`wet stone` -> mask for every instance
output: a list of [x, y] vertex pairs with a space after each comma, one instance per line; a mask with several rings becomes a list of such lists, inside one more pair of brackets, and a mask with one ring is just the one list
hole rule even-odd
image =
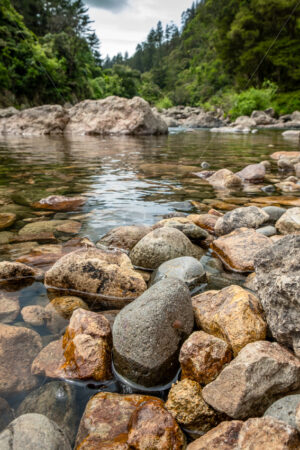
[[69, 197], [58, 195], [53, 195], [42, 199], [32, 204], [32, 208], [44, 210], [63, 211], [71, 211], [75, 210], [84, 204], [86, 200], [84, 197], [76, 196], [78, 197]]
[[44, 307], [39, 305], [30, 305], [23, 308], [22, 307], [21, 314], [24, 321], [25, 322], [33, 326], [42, 326], [44, 325], [46, 320], [49, 318], [49, 314], [46, 312]]
[[0, 262], [0, 280], [17, 280], [25, 278], [33, 278], [37, 275], [37, 271], [30, 267], [24, 264], [15, 262], [3, 261], [4, 262]]
[[4, 292], [6, 293], [0, 293], [0, 322], [2, 323], [6, 323], [6, 324], [14, 322], [18, 315], [20, 311], [20, 306], [18, 298], [14, 295]]
[[115, 228], [110, 231], [104, 236], [99, 240], [97, 244], [100, 244], [108, 247], [125, 249], [126, 250], [130, 250], [147, 234], [151, 231], [151, 227], [141, 226], [120, 226], [122, 227]]
[[0, 231], [9, 227], [14, 223], [16, 219], [16, 215], [13, 213], [0, 213]]
[[238, 442], [239, 433], [243, 425], [242, 421], [232, 420], [234, 421], [224, 421], [216, 427], [209, 431], [203, 436], [188, 445], [187, 450], [238, 450], [237, 444]]
[[73, 296], [67, 296], [63, 297], [55, 297], [55, 298], [51, 300], [50, 304], [57, 312], [57, 313], [65, 319], [70, 319], [72, 315], [73, 311], [74, 311], [79, 308], [87, 310], [89, 309], [88, 305], [80, 298]]

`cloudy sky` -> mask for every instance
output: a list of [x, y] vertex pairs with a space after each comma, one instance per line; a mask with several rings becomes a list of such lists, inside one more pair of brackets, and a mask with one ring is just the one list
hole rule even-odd
[[133, 53], [137, 44], [145, 39], [152, 26], [154, 28], [160, 19], [164, 25], [172, 21], [179, 25], [181, 14], [184, 10], [191, 6], [193, 0], [90, 0], [85, 0], [88, 6], [91, 19], [95, 21], [94, 27], [101, 42], [101, 53], [104, 58], [108, 54], [112, 57], [119, 52], [123, 53], [127, 50], [131, 54]]

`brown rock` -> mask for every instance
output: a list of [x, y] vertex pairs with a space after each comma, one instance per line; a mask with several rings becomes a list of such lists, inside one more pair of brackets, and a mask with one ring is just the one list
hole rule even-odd
[[187, 218], [193, 222], [198, 226], [210, 232], [214, 232], [215, 225], [219, 217], [214, 214], [192, 214], [187, 217]]
[[266, 171], [265, 166], [262, 164], [253, 164], [247, 166], [236, 174], [238, 176], [244, 181], [246, 181], [252, 183], [259, 183], [263, 182], [265, 177]]
[[76, 196], [78, 197], [69, 197], [58, 195], [53, 195], [46, 198], [44, 198], [32, 204], [32, 207], [36, 209], [41, 209], [57, 211], [72, 211], [83, 205], [86, 201], [84, 197]]
[[73, 296], [67, 296], [63, 297], [55, 297], [46, 308], [46, 312], [47, 310], [53, 310], [51, 307], [53, 307], [57, 313], [65, 319], [68, 320], [71, 318], [72, 314], [75, 310], [80, 308], [82, 309], [89, 310], [89, 308], [87, 304], [81, 299], [77, 297]]
[[42, 344], [40, 336], [34, 331], [27, 328], [10, 326], [8, 325], [0, 324], [0, 395], [4, 396], [33, 389], [37, 386], [38, 382], [36, 377], [30, 374], [31, 364], [33, 360], [42, 348]]
[[75, 450], [101, 450], [129, 450], [130, 448], [127, 442], [127, 435], [122, 436], [116, 438], [112, 440], [104, 441], [97, 435], [91, 434], [81, 442], [81, 444]]
[[12, 213], [0, 213], [0, 230], [2, 230], [9, 227], [10, 226], [15, 222], [16, 218], [16, 214]]
[[82, 449], [82, 448], [92, 450], [93, 446], [81, 447], [85, 439], [90, 437], [96, 440], [98, 444], [116, 438], [121, 438], [127, 436], [130, 420], [133, 413], [139, 405], [152, 399], [153, 397], [138, 395], [123, 395], [105, 392], [100, 392], [91, 398], [87, 404], [79, 426], [76, 442], [77, 448]]
[[181, 450], [185, 448], [185, 438], [181, 430], [171, 414], [167, 410], [164, 406], [162, 400], [154, 399], [141, 404], [134, 412], [131, 418], [130, 429], [128, 435], [128, 445], [136, 449], [145, 450], [149, 449], [158, 450]]
[[254, 272], [254, 258], [258, 251], [259, 251], [263, 248], [270, 246], [272, 242], [269, 238], [259, 233], [252, 229], [244, 228], [238, 228], [229, 234], [224, 236], [220, 237], [211, 244], [211, 248], [229, 269], [239, 272]]
[[31, 371], [33, 375], [40, 375], [45, 376], [51, 378], [65, 378], [66, 376], [65, 371], [61, 368], [65, 362], [62, 341], [62, 339], [53, 341], [41, 350], [34, 360], [32, 364]]
[[249, 344], [241, 350], [238, 356], [225, 367], [217, 379], [205, 387], [202, 392], [204, 400], [215, 409], [226, 414], [235, 419], [241, 419], [262, 414], [276, 399], [283, 394], [290, 392], [299, 388], [300, 384], [300, 360], [279, 344], [266, 341], [259, 341]]
[[292, 158], [296, 158], [300, 157], [300, 152], [296, 151], [279, 151], [270, 155], [271, 158], [275, 160], [278, 160], [283, 157]]
[[182, 379], [188, 378], [202, 384], [207, 384], [214, 380], [219, 374], [225, 365], [231, 361], [232, 355], [229, 345], [221, 339], [215, 337], [202, 331], [194, 332], [185, 342], [181, 348], [179, 359], [182, 371]]
[[58, 288], [69, 294], [80, 292], [80, 297], [98, 303], [102, 303], [109, 307], [117, 308], [139, 296], [142, 292], [146, 290], [146, 284], [141, 275], [135, 272], [128, 256], [120, 251], [112, 251], [96, 249], [86, 249], [78, 250], [62, 257], [45, 275], [45, 283], [47, 287]]
[[192, 300], [197, 326], [206, 332], [214, 335], [228, 342], [236, 356], [248, 343], [265, 339], [267, 326], [262, 317], [261, 308], [259, 301], [256, 296], [245, 290], [239, 286], [232, 285], [223, 289], [219, 292], [213, 291], [209, 291], [194, 297]]
[[22, 309], [21, 314], [24, 321], [25, 322], [33, 326], [42, 326], [44, 325], [46, 320], [49, 316], [46, 311], [44, 307], [39, 305], [30, 305], [23, 308]]
[[37, 274], [36, 270], [24, 264], [15, 262], [3, 261], [4, 262], [0, 262], [0, 279], [1, 281], [6, 280], [19, 280], [25, 278], [34, 278]]
[[298, 432], [300, 432], [300, 402], [296, 410], [295, 417], [295, 422]]
[[215, 173], [211, 176], [207, 178], [207, 180], [211, 185], [217, 189], [226, 189], [237, 188], [241, 187], [242, 183], [242, 181], [240, 177], [234, 174], [234, 173], [227, 169], [221, 169]]
[[20, 311], [20, 306], [18, 298], [16, 296], [6, 292], [2, 292], [1, 294], [0, 292], [0, 322], [3, 323], [12, 323], [17, 317]]
[[290, 234], [295, 233], [300, 234], [300, 207], [296, 207], [294, 208], [288, 209], [280, 218], [276, 223], [276, 227], [278, 231], [282, 234]]
[[259, 204], [263, 204], [263, 206], [270, 205], [280, 205], [291, 206], [300, 207], [300, 198], [294, 197], [274, 196], [270, 196], [268, 197], [255, 197], [255, 203]]
[[237, 446], [238, 439], [240, 431], [243, 425], [242, 421], [232, 420], [234, 421], [225, 421], [220, 424], [216, 427], [209, 431], [203, 436], [188, 445], [187, 450], [240, 450]]
[[165, 406], [170, 412], [179, 424], [185, 427], [191, 434], [200, 435], [204, 434], [223, 420], [225, 420], [225, 415], [220, 414], [215, 411], [203, 400], [201, 387], [198, 383], [189, 379], [185, 379], [174, 384], [169, 392], [168, 398]]
[[245, 450], [259, 450], [263, 449], [272, 450], [295, 450], [300, 448], [300, 436], [297, 430], [284, 422], [271, 417], [264, 417], [262, 418], [252, 418], [247, 420], [243, 425], [240, 431], [238, 441], [238, 448]]
[[99, 240], [97, 244], [100, 244], [108, 247], [119, 248], [127, 250], [131, 250], [143, 237], [151, 231], [151, 228], [146, 226], [121, 226], [110, 231], [104, 236]]

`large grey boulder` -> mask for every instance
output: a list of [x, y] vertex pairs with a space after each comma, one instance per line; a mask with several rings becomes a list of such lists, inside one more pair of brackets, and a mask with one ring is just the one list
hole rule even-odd
[[215, 233], [218, 235], [223, 235], [228, 234], [234, 230], [238, 228], [246, 227], [247, 228], [259, 228], [264, 222], [268, 221], [269, 217], [267, 213], [261, 209], [255, 206], [251, 206], [245, 207], [238, 208], [232, 211], [227, 212], [224, 216], [220, 217], [216, 223], [215, 228]]
[[41, 414], [31, 413], [33, 414], [26, 414], [19, 417], [9, 424], [7, 428], [0, 434], [0, 446], [1, 450], [71, 450], [71, 446], [62, 429], [59, 428], [57, 424]]
[[197, 259], [192, 257], [187, 256], [177, 258], [167, 261], [161, 265], [159, 267], [153, 274], [151, 284], [154, 284], [163, 279], [168, 278], [175, 278], [179, 279], [187, 284], [187, 286], [191, 289], [195, 287], [205, 281], [205, 271], [201, 263]]
[[69, 134], [84, 135], [90, 134], [95, 135], [105, 135], [109, 134], [126, 135], [141, 135], [168, 134], [168, 129], [167, 125], [157, 113], [153, 112], [148, 102], [139, 97], [134, 97], [133, 99], [129, 99], [113, 96], [100, 100], [86, 100], [77, 104], [68, 111], [70, 115], [70, 120], [65, 129], [65, 133]]
[[113, 354], [115, 367], [118, 373], [132, 381], [147, 386], [153, 386], [170, 382], [179, 368], [178, 357], [180, 348], [183, 342], [192, 331], [194, 320], [191, 299], [188, 288], [182, 281], [175, 279], [165, 279], [154, 285], [132, 303], [123, 308], [116, 318], [113, 328], [113, 339], [114, 347]]
[[46, 416], [64, 430], [70, 441], [72, 443], [75, 439], [77, 428], [77, 409], [75, 395], [75, 391], [72, 386], [62, 381], [52, 381], [29, 393], [21, 403], [16, 411], [16, 415], [19, 416], [30, 413], [36, 413]]
[[282, 344], [293, 348], [298, 357], [300, 354], [300, 300], [299, 296], [300, 288], [300, 236], [293, 235], [284, 237], [271, 246], [265, 248], [256, 254], [254, 262], [257, 284], [257, 292], [260, 298], [265, 314], [267, 322], [274, 338]]
[[130, 253], [130, 259], [135, 266], [151, 269], [155, 269], [168, 260], [183, 256], [201, 257], [203, 252], [200, 248], [196, 247], [181, 231], [171, 227], [162, 227], [164, 228], [159, 228], [149, 233], [137, 243]]

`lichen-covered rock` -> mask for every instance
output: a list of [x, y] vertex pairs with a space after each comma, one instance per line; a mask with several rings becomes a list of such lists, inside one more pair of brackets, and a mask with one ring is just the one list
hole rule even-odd
[[201, 435], [205, 433], [222, 421], [226, 416], [218, 413], [205, 403], [202, 396], [202, 391], [200, 385], [196, 382], [189, 379], [185, 379], [174, 384], [169, 392], [166, 407], [171, 413], [178, 423], [186, 428], [190, 432], [196, 435]]
[[54, 264], [54, 266], [45, 274], [45, 284], [49, 287], [61, 289], [71, 294], [77, 292], [84, 300], [88, 300], [88, 294], [92, 294], [92, 302], [96, 301], [101, 303], [101, 296], [112, 298], [111, 301], [114, 305], [113, 297], [124, 301], [133, 299], [139, 296], [142, 292], [146, 290], [146, 284], [140, 274], [133, 270], [133, 267], [128, 256], [120, 251], [112, 251], [96, 249], [90, 249], [83, 249], [67, 254]]
[[154, 284], [163, 279], [168, 278], [177, 278], [181, 280], [186, 283], [189, 288], [192, 289], [204, 282], [206, 277], [204, 269], [202, 265], [197, 259], [192, 257], [187, 256], [177, 258], [167, 261], [159, 266], [157, 270], [153, 273], [152, 278], [151, 284]]
[[67, 320], [70, 319], [74, 311], [79, 308], [89, 310], [88, 305], [80, 298], [73, 296], [64, 296], [60, 297], [56, 297], [51, 300], [50, 304], [46, 306], [46, 311], [50, 310], [53, 311], [53, 309], [62, 317]]
[[0, 395], [5, 397], [11, 394], [30, 390], [36, 387], [38, 383], [37, 378], [31, 374], [31, 366], [32, 362], [42, 348], [42, 344], [40, 336], [34, 331], [23, 327], [18, 327], [0, 324]]
[[197, 326], [206, 332], [215, 336], [228, 342], [233, 351], [234, 355], [237, 355], [241, 349], [251, 342], [253, 342], [265, 339], [267, 326], [262, 316], [261, 306], [256, 296], [237, 285], [233, 285], [218, 291], [208, 291], [193, 297], [192, 302]]
[[241, 187], [242, 183], [242, 181], [240, 177], [229, 170], [227, 169], [221, 169], [215, 173], [211, 176], [207, 178], [207, 180], [211, 185], [217, 189], [229, 189], [236, 188], [234, 189]]
[[29, 393], [21, 403], [16, 411], [16, 415], [19, 416], [30, 413], [35, 413], [44, 415], [54, 422], [65, 431], [71, 443], [74, 441], [76, 433], [77, 415], [77, 411], [75, 391], [68, 383], [61, 381], [52, 381]]
[[207, 384], [214, 380], [219, 374], [225, 365], [231, 361], [232, 355], [229, 344], [223, 340], [202, 331], [198, 331], [193, 333], [184, 343], [180, 351], [179, 361], [180, 361], [182, 372], [182, 379], [188, 378], [197, 382], [203, 385]]
[[242, 207], [226, 213], [224, 216], [220, 217], [216, 223], [215, 228], [215, 233], [220, 236], [228, 234], [234, 230], [241, 227], [250, 228], [258, 228], [265, 222], [270, 218], [267, 213], [261, 209], [254, 206], [250, 206], [248, 207]]
[[279, 232], [283, 234], [289, 234], [293, 233], [300, 234], [300, 207], [296, 207], [288, 210], [284, 213], [276, 223], [276, 227]]
[[217, 426], [209, 431], [203, 436], [188, 445], [187, 450], [239, 450], [237, 446], [239, 434], [241, 429], [243, 425], [243, 421], [232, 420], [234, 421], [225, 421], [221, 423]]
[[37, 271], [34, 269], [24, 264], [16, 262], [3, 261], [1, 262], [0, 263], [0, 281], [20, 280], [26, 278], [33, 278], [37, 275]]
[[86, 201], [84, 197], [76, 196], [78, 197], [69, 197], [58, 195], [54, 195], [44, 198], [32, 204], [33, 208], [41, 210], [64, 211], [72, 211], [83, 205]]
[[63, 430], [54, 422], [44, 415], [33, 413], [25, 414], [17, 418], [12, 422], [8, 426], [0, 435], [0, 446], [1, 450], [59, 450], [71, 450], [71, 445]]
[[260, 163], [261, 164], [252, 164], [245, 167], [245, 168], [235, 174], [238, 176], [244, 181], [252, 183], [260, 183], [264, 181], [266, 170], [264, 165]]
[[172, 380], [178, 369], [178, 357], [181, 344], [191, 332], [193, 327], [193, 312], [189, 290], [183, 282], [177, 279], [166, 279], [157, 283], [129, 305], [122, 309], [116, 318], [113, 329], [114, 359], [115, 368], [120, 374], [134, 382], [147, 386], [153, 386], [166, 383]]
[[185, 447], [185, 438], [180, 428], [172, 416], [164, 406], [162, 401], [158, 399], [154, 399], [143, 403], [135, 410], [132, 416], [128, 436], [128, 443], [130, 447], [137, 449], [145, 450], [149, 449], [154, 450], [183, 450]]
[[142, 268], [155, 269], [168, 260], [183, 256], [188, 256], [201, 257], [202, 255], [199, 249], [191, 243], [191, 241], [180, 231], [171, 227], [164, 227], [155, 230], [149, 233], [137, 243], [130, 253], [131, 260], [134, 265]]
[[255, 258], [256, 284], [259, 297], [266, 316], [266, 320], [274, 338], [285, 346], [292, 347], [297, 355], [300, 356], [300, 325], [299, 321], [300, 311], [300, 301], [299, 297], [300, 283], [300, 273], [299, 269], [300, 253], [300, 236], [287, 236], [275, 243], [270, 247], [259, 252]]
[[70, 120], [65, 129], [65, 133], [70, 134], [89, 135], [105, 135], [109, 134], [126, 135], [141, 135], [168, 134], [168, 129], [167, 125], [159, 115], [153, 112], [148, 102], [139, 97], [129, 99], [113, 96], [98, 100], [86, 100], [77, 104], [69, 110]]
[[223, 412], [235, 419], [242, 419], [262, 414], [267, 408], [277, 398], [281, 395], [292, 391], [298, 389], [300, 385], [300, 360], [285, 348], [276, 343], [272, 343], [267, 341], [260, 341], [249, 344], [241, 350], [238, 356], [232, 361], [229, 364], [214, 381], [206, 386], [202, 391], [204, 400], [215, 409], [220, 412]]
[[151, 227], [143, 226], [120, 226], [122, 227], [115, 228], [110, 231], [98, 241], [97, 245], [103, 245], [109, 247], [116, 248], [120, 248], [126, 250], [130, 250], [147, 234], [152, 231]]
[[272, 242], [269, 238], [259, 233], [252, 229], [244, 228], [238, 228], [229, 234], [218, 238], [211, 244], [211, 248], [229, 269], [239, 272], [250, 272], [254, 271], [254, 257], [262, 248], [266, 248], [270, 246]]

